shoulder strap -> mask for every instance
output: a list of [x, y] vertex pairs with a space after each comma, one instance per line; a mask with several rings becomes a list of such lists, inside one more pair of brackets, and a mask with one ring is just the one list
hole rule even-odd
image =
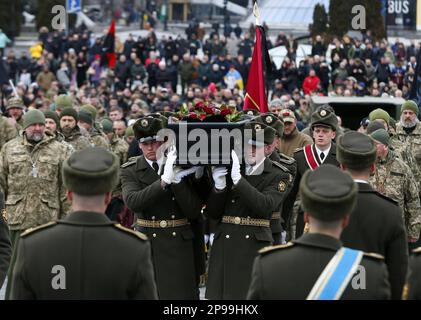
[[307, 163], [311, 170], [316, 170], [319, 165], [319, 163], [317, 161], [313, 151], [313, 150], [311, 143], [310, 145], [306, 145], [303, 149], [305, 158]]
[[342, 247], [329, 262], [319, 277], [307, 298], [307, 300], [339, 300], [356, 271], [362, 259], [363, 255], [362, 251]]

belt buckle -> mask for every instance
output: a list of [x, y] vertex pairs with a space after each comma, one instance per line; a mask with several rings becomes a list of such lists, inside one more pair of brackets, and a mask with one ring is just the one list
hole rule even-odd
[[239, 217], [235, 217], [234, 219], [234, 223], [238, 225], [241, 224], [241, 218]]
[[159, 225], [161, 228], [165, 228], [169, 225], [168, 224], [166, 220], [161, 220], [163, 221], [160, 221]]

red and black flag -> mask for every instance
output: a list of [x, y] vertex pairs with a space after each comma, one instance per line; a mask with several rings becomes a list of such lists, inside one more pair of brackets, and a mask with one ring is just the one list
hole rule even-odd
[[[267, 43], [264, 28], [259, 25], [257, 20], [256, 24], [256, 36], [254, 49], [248, 78], [245, 98], [243, 108], [243, 110], [255, 109], [261, 112], [261, 113], [268, 112], [268, 105], [266, 92], [265, 79], [270, 74], [271, 64], [267, 47]], [[257, 2], [254, 3], [254, 14], [258, 20], [259, 17]]]
[[114, 68], [116, 64], [115, 41], [115, 20], [113, 19], [108, 33], [104, 40], [102, 45], [101, 66], [106, 66], [110, 68], [110, 69], [114, 69]]
[[409, 98], [410, 99], [415, 101], [420, 108], [421, 104], [421, 50], [419, 50], [417, 56], [417, 61], [416, 68], [413, 80]]

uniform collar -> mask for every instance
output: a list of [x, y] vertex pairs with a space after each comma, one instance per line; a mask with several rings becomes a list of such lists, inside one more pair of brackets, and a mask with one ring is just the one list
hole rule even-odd
[[308, 233], [304, 234], [299, 238], [291, 242], [301, 245], [309, 246], [327, 249], [334, 251], [338, 250], [343, 246], [341, 241], [338, 239], [326, 235], [315, 233]]
[[63, 219], [58, 221], [58, 223], [76, 225], [111, 225], [115, 223], [116, 222], [111, 221], [105, 214], [95, 212], [79, 211], [75, 211], [77, 212], [73, 212], [67, 216]]

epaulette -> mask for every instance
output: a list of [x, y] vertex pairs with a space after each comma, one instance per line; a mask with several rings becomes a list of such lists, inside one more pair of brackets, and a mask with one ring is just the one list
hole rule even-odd
[[286, 155], [282, 153], [278, 153], [280, 157], [281, 162], [285, 163], [286, 164], [291, 165], [295, 163], [297, 161], [294, 158], [286, 156]]
[[303, 150], [303, 147], [299, 148], [298, 148], [294, 150], [294, 153], [296, 153]]
[[273, 165], [288, 173], [290, 173], [290, 170], [289, 169], [278, 162], [273, 160], [271, 160]]
[[384, 256], [381, 255], [376, 253], [370, 253], [364, 252], [364, 256], [366, 257], [375, 258], [373, 259], [383, 260], [385, 259]]
[[114, 224], [114, 228], [115, 227], [120, 230], [131, 234], [135, 236], [140, 239], [145, 241], [148, 240], [147, 236], [144, 234], [140, 232], [129, 229], [125, 227], [120, 224]]
[[293, 244], [295, 243], [289, 242], [286, 244], [281, 245], [269, 246], [265, 247], [258, 251], [260, 255], [261, 254], [267, 254], [267, 253], [275, 251], [281, 249], [289, 248], [295, 245]]
[[121, 168], [126, 168], [136, 163], [137, 161], [137, 159], [141, 156], [135, 156], [137, 157], [133, 157], [129, 158], [127, 162], [122, 165], [121, 164]]
[[32, 234], [37, 231], [53, 226], [57, 224], [57, 222], [56, 221], [52, 221], [45, 224], [35, 227], [26, 229], [20, 236], [22, 237], [26, 237], [28, 235]]
[[417, 247], [419, 248], [416, 248], [413, 250], [412, 251], [413, 254], [417, 254], [421, 253], [421, 247]]
[[375, 191], [376, 194], [382, 198], [394, 204], [394, 205], [399, 206], [399, 203], [393, 199], [390, 198], [385, 195], [384, 195], [377, 191]]

